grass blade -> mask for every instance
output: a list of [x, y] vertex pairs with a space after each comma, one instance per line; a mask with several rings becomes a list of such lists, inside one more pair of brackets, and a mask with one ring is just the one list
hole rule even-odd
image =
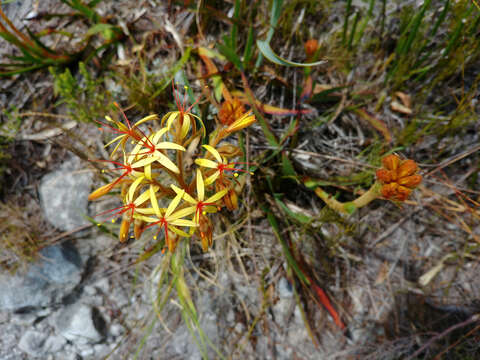
[[285, 59], [281, 57], [274, 53], [270, 46], [270, 45], [267, 41], [257, 40], [257, 46], [262, 54], [269, 60], [274, 63], [279, 65], [288, 66], [305, 67], [309, 67], [321, 65], [327, 62], [323, 60], [311, 63], [303, 63], [293, 62]]
[[[269, 44], [274, 34], [274, 32], [281, 14], [281, 9], [283, 1], [284, 0], [273, 0], [272, 5], [270, 19], [270, 27], [265, 40], [266, 43]], [[255, 64], [255, 69], [257, 69], [261, 64], [263, 60], [263, 55], [261, 54], [260, 53]]]

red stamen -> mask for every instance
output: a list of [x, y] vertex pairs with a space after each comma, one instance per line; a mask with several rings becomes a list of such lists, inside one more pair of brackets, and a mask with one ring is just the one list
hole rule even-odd
[[100, 213], [95, 215], [95, 217], [101, 216], [109, 213], [114, 212], [111, 216], [107, 217], [104, 221], [112, 219], [121, 215], [129, 210], [131, 210], [131, 215], [133, 218], [134, 211], [136, 207], [134, 203], [128, 203], [130, 204], [123, 205]]
[[178, 88], [179, 87], [175, 88], [173, 78], [172, 80], [172, 85], [175, 102], [179, 111], [182, 115], [190, 112], [193, 107], [200, 101], [200, 98], [198, 99], [193, 103], [186, 109], [185, 108], [187, 101], [187, 95], [188, 95], [187, 91], [184, 92], [183, 103], [181, 101], [179, 97], [179, 92]]
[[122, 109], [117, 102], [112, 103], [114, 104], [122, 114], [124, 118], [126, 121], [127, 125], [130, 131], [132, 128], [130, 122], [127, 117], [123, 110]]
[[202, 212], [204, 207], [206, 206], [210, 206], [214, 205], [214, 203], [198, 202], [196, 206], [196, 218], [198, 222], [199, 220], [200, 215]]
[[159, 225], [160, 227], [159, 232], [158, 230], [157, 234], [157, 236], [160, 231], [162, 226], [163, 226], [165, 235], [165, 242], [167, 245], [168, 241], [168, 223], [165, 218], [166, 217], [162, 217], [159, 221], [153, 223], [145, 227], [145, 229], [152, 227], [156, 225]]
[[224, 171], [236, 171], [246, 173], [250, 173], [250, 171], [237, 168], [235, 168], [229, 167], [236, 164], [242, 164], [240, 163], [229, 163], [227, 164], [218, 164], [217, 170], [218, 169], [220, 172], [220, 174], [223, 174]]

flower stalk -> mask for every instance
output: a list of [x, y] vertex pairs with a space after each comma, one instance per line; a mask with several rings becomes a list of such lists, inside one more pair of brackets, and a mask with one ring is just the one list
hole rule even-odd
[[[383, 198], [395, 201], [405, 201], [411, 193], [420, 183], [422, 179], [421, 175], [417, 174], [418, 170], [418, 166], [412, 159], [402, 160], [396, 155], [392, 154], [385, 157], [382, 160], [383, 167], [376, 172], [377, 179], [367, 191], [353, 201], [347, 202], [340, 202], [317, 185], [314, 189], [315, 194], [325, 202], [327, 206], [339, 213], [351, 215], [358, 209], [367, 205], [374, 200], [379, 198]], [[312, 183], [309, 179], [304, 182], [306, 186], [311, 187]]]

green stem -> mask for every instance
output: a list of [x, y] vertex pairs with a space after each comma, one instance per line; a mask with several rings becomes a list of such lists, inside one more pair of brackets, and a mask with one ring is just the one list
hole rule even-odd
[[368, 191], [353, 201], [344, 203], [337, 200], [327, 193], [320, 187], [315, 188], [316, 195], [320, 197], [328, 206], [337, 212], [347, 214], [351, 214], [358, 208], [365, 206], [380, 196], [381, 183], [375, 182]]

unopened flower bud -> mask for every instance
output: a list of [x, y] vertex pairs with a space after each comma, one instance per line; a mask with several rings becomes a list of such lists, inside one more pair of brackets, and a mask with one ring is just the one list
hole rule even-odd
[[213, 241], [213, 226], [210, 219], [205, 215], [201, 214], [199, 220], [199, 225], [198, 230], [200, 234], [202, 249], [204, 252], [208, 251], [208, 248], [212, 245]]
[[393, 154], [392, 154], [383, 158], [382, 161], [383, 166], [388, 170], [396, 170], [398, 167], [400, 163], [400, 160], [398, 156]]
[[400, 178], [412, 175], [418, 170], [418, 167], [415, 161], [409, 159], [409, 160], [402, 161], [397, 171], [398, 177]]
[[315, 39], [310, 39], [305, 43], [304, 48], [305, 46], [305, 52], [308, 59], [312, 58], [318, 49], [318, 41]]
[[143, 232], [145, 228], [146, 224], [145, 222], [141, 220], [135, 219], [134, 222], [134, 235], [136, 240], [140, 239], [141, 235]]
[[402, 201], [407, 199], [413, 189], [419, 185], [423, 176], [416, 174], [418, 167], [414, 160], [402, 160], [396, 155], [392, 154], [387, 156], [382, 159], [383, 169], [379, 169], [376, 173], [378, 181], [382, 184], [381, 192], [384, 198]]
[[119, 236], [119, 241], [123, 243], [124, 242], [128, 239], [129, 231], [132, 220], [129, 218], [125, 216], [124, 216], [121, 223], [120, 227]]
[[90, 194], [89, 193], [88, 200], [90, 201], [95, 200], [101, 197], [106, 194], [112, 189], [115, 184], [112, 182], [113, 183], [106, 184], [95, 190]]
[[243, 154], [240, 148], [231, 144], [226, 144], [217, 148], [217, 149], [220, 154], [221, 155], [227, 158], [230, 158], [242, 155]]
[[399, 184], [403, 186], [405, 186], [409, 188], [413, 188], [417, 187], [420, 183], [422, 179], [422, 176], [417, 174], [418, 175], [414, 175], [400, 178], [398, 181]]

